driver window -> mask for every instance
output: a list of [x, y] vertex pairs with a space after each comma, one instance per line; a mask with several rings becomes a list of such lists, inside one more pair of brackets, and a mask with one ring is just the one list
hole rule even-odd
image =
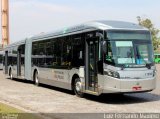
[[107, 51], [104, 58], [106, 59], [104, 59], [107, 63], [112, 64], [114, 63], [113, 54], [111, 47], [111, 42], [107, 42], [106, 45], [106, 49]]
[[113, 58], [111, 47], [111, 43], [109, 41], [107, 44], [107, 51], [106, 60], [112, 62], [112, 56]]

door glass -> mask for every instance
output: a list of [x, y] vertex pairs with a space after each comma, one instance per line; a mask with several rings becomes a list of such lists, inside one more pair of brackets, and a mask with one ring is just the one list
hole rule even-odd
[[97, 91], [97, 84], [98, 86], [97, 81], [98, 83], [97, 74], [97, 68], [98, 54], [98, 48], [99, 44], [98, 46], [98, 41], [89, 41], [89, 49], [88, 47], [89, 53], [89, 65], [88, 63], [89, 67], [88, 65], [89, 69], [89, 90], [96, 91]]
[[94, 68], [95, 70], [94, 63], [94, 48], [93, 41], [90, 42], [89, 53], [89, 69], [90, 79], [89, 84], [91, 88], [93, 84], [92, 84], [94, 81]]

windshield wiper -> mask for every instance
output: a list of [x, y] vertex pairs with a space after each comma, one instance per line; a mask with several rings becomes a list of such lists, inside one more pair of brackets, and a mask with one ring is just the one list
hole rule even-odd
[[149, 69], [151, 69], [151, 63], [146, 63], [146, 67]]
[[121, 70], [124, 70], [125, 66], [123, 63], [121, 66]]

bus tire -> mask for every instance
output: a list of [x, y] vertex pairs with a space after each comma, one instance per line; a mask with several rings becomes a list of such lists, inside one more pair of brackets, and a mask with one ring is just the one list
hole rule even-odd
[[9, 76], [12, 81], [13, 78], [12, 69], [10, 68], [9, 72]]
[[73, 87], [74, 92], [76, 95], [77, 96], [82, 98], [84, 95], [84, 93], [82, 91], [82, 83], [80, 79], [81, 78], [76, 78], [74, 82]]
[[38, 72], [36, 71], [35, 70], [34, 77], [34, 82], [36, 86], [40, 86], [40, 84], [38, 76]]

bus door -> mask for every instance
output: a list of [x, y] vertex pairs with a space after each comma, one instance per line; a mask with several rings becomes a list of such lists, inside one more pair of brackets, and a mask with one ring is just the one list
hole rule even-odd
[[6, 50], [5, 54], [4, 58], [5, 56], [4, 64], [4, 68], [5, 74], [8, 74], [8, 50], [7, 52]]
[[18, 49], [17, 60], [17, 76], [21, 76], [21, 49]]
[[93, 92], [97, 92], [98, 90], [98, 77], [97, 72], [98, 74], [97, 68], [97, 64], [99, 53], [99, 42], [98, 38], [90, 38], [86, 40], [86, 58], [85, 60], [86, 64], [85, 62], [86, 68], [85, 72], [86, 76], [85, 74], [86, 82], [85, 82], [86, 84], [86, 90], [93, 91]]
[[24, 51], [25, 45], [21, 45], [18, 49], [17, 58], [17, 76], [24, 76]]
[[24, 54], [25, 50], [25, 45], [24, 44], [20, 46], [19, 46], [18, 50], [17, 59], [17, 76], [24, 76], [24, 67], [25, 69], [24, 65], [24, 61], [25, 57], [24, 58], [25, 52]]

